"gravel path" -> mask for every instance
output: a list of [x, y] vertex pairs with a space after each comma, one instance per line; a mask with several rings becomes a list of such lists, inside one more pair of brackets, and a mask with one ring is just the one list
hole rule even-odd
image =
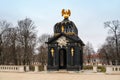
[[4, 72], [0, 72], [0, 80], [120, 80], [120, 75], [111, 75], [101, 74], [95, 73], [89, 74], [75, 73], [58, 73], [52, 72], [54, 73], [51, 72], [47, 73], [41, 72], [43, 73], [36, 73], [32, 72], [22, 73], [16, 73]]

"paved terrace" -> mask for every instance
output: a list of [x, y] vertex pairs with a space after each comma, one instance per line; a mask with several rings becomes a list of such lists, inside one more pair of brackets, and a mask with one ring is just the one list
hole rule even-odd
[[115, 75], [107, 75], [103, 73], [88, 73], [90, 72], [83, 73], [69, 72], [70, 73], [66, 72], [32, 72], [18, 73], [4, 72], [0, 72], [0, 80], [120, 80], [120, 75], [119, 74]]

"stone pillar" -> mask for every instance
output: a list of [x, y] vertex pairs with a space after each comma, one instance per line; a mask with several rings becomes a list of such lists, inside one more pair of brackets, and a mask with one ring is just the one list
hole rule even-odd
[[108, 62], [111, 64], [109, 65], [112, 65], [112, 61]]
[[93, 66], [93, 72], [97, 72], [97, 66]]
[[19, 66], [19, 72], [24, 72], [24, 66]]
[[26, 67], [26, 72], [30, 71], [29, 70], [29, 65], [24, 66]]
[[35, 65], [35, 72], [38, 72], [39, 70], [39, 69], [38, 65]]
[[112, 71], [112, 66], [106, 66], [106, 73], [110, 74]]
[[47, 71], [47, 65], [45, 63], [44, 67], [44, 71]]

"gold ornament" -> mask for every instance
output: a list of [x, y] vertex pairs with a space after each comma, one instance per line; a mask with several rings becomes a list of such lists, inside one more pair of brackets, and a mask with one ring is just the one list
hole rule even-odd
[[51, 52], [53, 58], [54, 56], [54, 49], [52, 47]]
[[64, 18], [68, 18], [71, 14], [71, 12], [68, 8], [68, 10], [62, 9], [62, 15]]
[[74, 50], [75, 49], [71, 48], [71, 53], [72, 57], [74, 54]]
[[64, 26], [62, 26], [61, 29], [62, 32], [64, 32]]

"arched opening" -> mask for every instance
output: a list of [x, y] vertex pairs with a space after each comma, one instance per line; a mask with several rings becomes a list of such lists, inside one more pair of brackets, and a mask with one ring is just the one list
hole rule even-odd
[[67, 63], [67, 57], [66, 50], [64, 49], [60, 49], [59, 52], [59, 69], [66, 69]]

